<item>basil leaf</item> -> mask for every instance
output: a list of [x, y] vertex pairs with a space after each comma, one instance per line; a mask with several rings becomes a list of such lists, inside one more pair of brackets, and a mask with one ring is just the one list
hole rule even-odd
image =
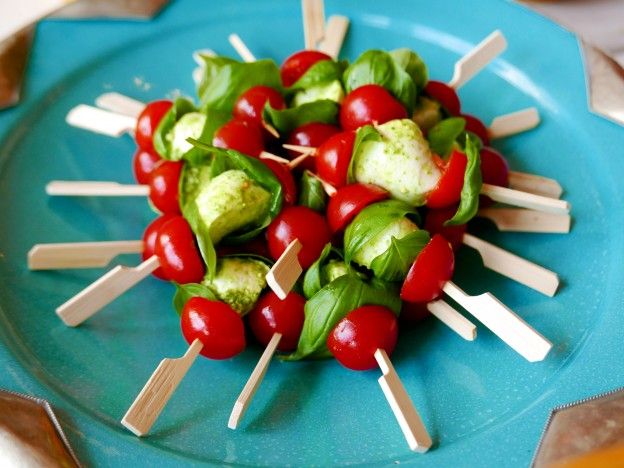
[[480, 166], [480, 154], [478, 144], [475, 140], [476, 137], [469, 136], [466, 138], [465, 153], [468, 160], [464, 178], [464, 184], [461, 193], [460, 203], [454, 216], [443, 224], [448, 225], [458, 225], [465, 224], [476, 215], [479, 207], [479, 195], [482, 185], [482, 176]]
[[201, 56], [205, 63], [203, 78], [197, 88], [202, 110], [211, 109], [231, 113], [235, 102], [241, 94], [252, 87], [260, 85], [271, 87], [281, 92], [282, 87], [279, 69], [273, 60], [265, 59], [247, 63], [241, 62], [224, 57], [215, 57]]
[[296, 107], [281, 110], [273, 109], [268, 103], [264, 110], [263, 116], [265, 121], [270, 124], [278, 130], [280, 134], [287, 134], [296, 128], [305, 124], [313, 122], [318, 122], [332, 124], [336, 124], [339, 108], [339, 104], [334, 101], [327, 99], [316, 100]]
[[404, 279], [416, 257], [429, 241], [430, 237], [428, 232], [424, 230], [418, 230], [398, 239], [393, 236], [388, 250], [377, 257], [372, 261], [371, 267], [376, 277], [380, 278], [386, 281], [400, 281]]
[[410, 75], [415, 84], [418, 91], [422, 90], [428, 82], [428, 71], [425, 63], [418, 54], [407, 48], [401, 48], [389, 52], [390, 56], [394, 59], [396, 63]]
[[323, 213], [326, 207], [327, 201], [327, 195], [323, 187], [321, 182], [306, 171], [305, 170], [301, 178], [298, 204], [305, 206], [319, 212]]
[[190, 99], [183, 97], [179, 97], [174, 102], [172, 106], [163, 117], [156, 129], [153, 135], [153, 144], [155, 149], [160, 156], [165, 159], [170, 159], [171, 144], [167, 137], [172, 130], [176, 122], [184, 115], [197, 110], [194, 104]]
[[427, 137], [432, 151], [442, 157], [445, 157], [449, 155], [455, 142], [464, 131], [466, 122], [462, 117], [451, 117], [443, 120], [436, 124], [428, 133]]
[[308, 300], [322, 288], [321, 267], [323, 263], [331, 253], [332, 249], [331, 243], [326, 244], [319, 257], [308, 269], [305, 274], [303, 282], [303, 289], [304, 295]]
[[176, 289], [173, 300], [173, 306], [178, 315], [181, 315], [184, 306], [188, 300], [194, 297], [202, 297], [210, 300], [217, 301], [218, 299], [208, 287], [202, 284], [194, 283], [181, 284], [175, 283]]
[[332, 60], [321, 60], [313, 65], [291, 86], [285, 91], [289, 94], [293, 94], [298, 91], [305, 90], [312, 87], [327, 84], [333, 81], [341, 81], [343, 72], [346, 67], [345, 63]]
[[356, 183], [355, 177], [353, 173], [356, 159], [354, 155], [358, 154], [359, 147], [363, 142], [372, 140], [381, 142], [382, 138], [378, 131], [371, 125], [366, 125], [357, 129], [356, 137], [354, 143], [351, 160], [350, 159], [347, 176], [348, 183]]
[[397, 200], [385, 200], [368, 206], [361, 211], [348, 226], [345, 231], [344, 242], [345, 262], [350, 265], [354, 255], [368, 243], [378, 236], [387, 226], [390, 223], [402, 217], [409, 216], [416, 224], [420, 224], [420, 219], [416, 209], [404, 202]]
[[348, 93], [357, 88], [367, 84], [376, 84], [382, 86], [404, 105], [410, 115], [411, 114], [415, 104], [417, 93], [417, 87], [415, 82], [410, 75], [389, 53], [379, 50], [370, 50], [365, 52], [345, 70], [343, 77], [346, 92]]
[[378, 305], [387, 307], [398, 315], [401, 307], [400, 297], [392, 290], [366, 283], [355, 274], [347, 274], [336, 279], [324, 287], [305, 303], [305, 320], [296, 351], [283, 359], [292, 361], [307, 358], [327, 358], [331, 356], [326, 344], [329, 335], [338, 322], [354, 309], [364, 305]]

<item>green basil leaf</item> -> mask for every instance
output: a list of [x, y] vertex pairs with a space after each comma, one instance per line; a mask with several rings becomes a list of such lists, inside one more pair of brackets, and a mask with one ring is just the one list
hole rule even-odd
[[319, 257], [308, 269], [305, 274], [303, 282], [303, 289], [304, 295], [308, 300], [323, 287], [321, 275], [321, 266], [330, 254], [332, 250], [332, 243], [326, 244]]
[[414, 82], [418, 91], [422, 90], [428, 82], [428, 71], [425, 62], [420, 57], [420, 56], [413, 51], [407, 48], [401, 48], [388, 52], [399, 66], [409, 74]]
[[411, 114], [415, 104], [417, 93], [417, 87], [415, 82], [410, 75], [389, 53], [379, 50], [370, 50], [365, 52], [345, 70], [343, 77], [346, 92], [348, 93], [361, 86], [368, 84], [376, 84], [382, 86], [404, 105], [410, 115]]
[[376, 277], [380, 278], [386, 281], [402, 281], [405, 277], [416, 257], [429, 241], [430, 237], [428, 232], [424, 230], [418, 230], [398, 239], [393, 236], [388, 250], [377, 257], [371, 262], [371, 267]]
[[173, 306], [178, 315], [180, 316], [186, 302], [193, 297], [202, 297], [211, 300], [217, 301], [218, 299], [208, 287], [202, 284], [194, 283], [181, 284], [175, 283], [176, 289], [173, 300]]
[[305, 170], [301, 178], [298, 204], [308, 207], [319, 212], [324, 213], [327, 202], [327, 195], [319, 179], [313, 176], [306, 171]]
[[346, 63], [332, 60], [321, 60], [313, 65], [291, 86], [285, 91], [289, 94], [293, 94], [298, 91], [306, 90], [312, 87], [327, 84], [333, 81], [341, 81], [343, 72], [346, 67]]
[[[352, 156], [358, 154], [358, 150], [361, 144], [366, 141], [372, 140], [377, 141], [381, 141], [382, 138], [378, 131], [371, 125], [365, 125], [357, 130], [356, 136], [353, 147]], [[347, 177], [349, 183], [356, 183], [355, 177], [353, 173], [356, 159], [355, 157], [351, 157], [349, 164], [348, 170]]]
[[297, 349], [294, 353], [284, 357], [284, 359], [293, 361], [305, 358], [319, 359], [332, 357], [326, 345], [328, 336], [340, 320], [353, 310], [364, 305], [378, 305], [387, 307], [398, 315], [401, 307], [400, 297], [393, 290], [375, 286], [365, 282], [355, 274], [347, 274], [336, 279], [324, 287], [306, 302], [305, 309], [305, 319]]
[[246, 63], [223, 57], [212, 57], [202, 56], [205, 64], [203, 77], [198, 87], [198, 92], [202, 110], [211, 109], [231, 113], [235, 102], [241, 94], [252, 87], [260, 85], [271, 87], [281, 92], [282, 87], [279, 68], [273, 60], [264, 59]]
[[460, 203], [454, 216], [449, 220], [445, 222], [445, 225], [458, 225], [465, 224], [476, 215], [479, 207], [479, 196], [482, 185], [482, 178], [480, 166], [480, 154], [478, 144], [474, 137], [467, 136], [466, 141], [466, 156], [468, 161], [464, 177], [464, 184], [461, 193]]
[[278, 130], [280, 134], [288, 134], [297, 127], [313, 122], [318, 122], [332, 124], [336, 124], [339, 108], [339, 104], [334, 101], [327, 99], [321, 99], [294, 107], [281, 110], [274, 109], [267, 104], [264, 110], [264, 120], [270, 124]]
[[420, 224], [420, 218], [416, 209], [404, 202], [397, 200], [387, 200], [372, 204], [363, 209], [354, 219], [345, 230], [344, 243], [345, 260], [347, 264], [350, 264], [355, 253], [357, 252], [379, 235], [386, 228], [388, 224], [402, 217], [407, 216], [417, 224]]
[[160, 156], [165, 159], [170, 159], [171, 144], [167, 137], [172, 130], [176, 122], [184, 115], [191, 112], [196, 112], [196, 108], [194, 104], [189, 98], [179, 97], [174, 102], [172, 106], [163, 117], [156, 129], [153, 135], [153, 144], [155, 149]]
[[462, 117], [451, 117], [443, 120], [436, 124], [428, 133], [427, 137], [432, 151], [442, 157], [445, 157], [449, 155], [456, 141], [464, 131], [466, 122]]

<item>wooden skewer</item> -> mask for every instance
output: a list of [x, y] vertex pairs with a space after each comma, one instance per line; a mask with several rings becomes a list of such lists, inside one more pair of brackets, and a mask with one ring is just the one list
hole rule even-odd
[[281, 300], [285, 299], [287, 295], [290, 291], [303, 271], [297, 256], [303, 245], [295, 238], [287, 247], [280, 257], [275, 263], [266, 276], [266, 280], [268, 285], [272, 290]]
[[483, 184], [480, 193], [489, 197], [494, 201], [511, 205], [550, 213], [563, 214], [569, 213], [570, 209], [570, 205], [567, 201], [560, 200], [502, 187], [496, 186], [489, 184]]
[[509, 182], [510, 188], [543, 196], [557, 199], [561, 197], [563, 190], [560, 184], [556, 180], [532, 174], [514, 171], [509, 171]]
[[328, 21], [323, 40], [319, 42], [318, 50], [327, 54], [335, 59], [337, 58], [340, 52], [350, 23], [348, 17], [337, 15], [332, 15]]
[[255, 62], [256, 60], [255, 56], [251, 52], [242, 40], [238, 34], [233, 33], [228, 36], [229, 42], [239, 55], [245, 62]]
[[308, 153], [304, 153], [289, 161], [287, 165], [289, 169], [293, 169], [300, 165], [305, 160], [310, 157], [314, 157], [316, 153], [312, 152], [306, 152]]
[[448, 86], [458, 89], [462, 86], [487, 65], [507, 47], [507, 42], [504, 36], [500, 30], [497, 30], [492, 33], [455, 64], [453, 76]]
[[463, 237], [462, 241], [464, 245], [471, 247], [478, 251], [483, 261], [484, 266], [550, 297], [554, 296], [559, 286], [559, 278], [557, 274], [547, 269], [509, 252], [495, 245], [478, 238], [470, 234], [466, 233]]
[[287, 159], [282, 157], [266, 151], [262, 151], [259, 156], [260, 159], [267, 159], [275, 161], [285, 165], [288, 165], [291, 161]]
[[144, 109], [145, 107], [145, 103], [134, 99], [116, 92], [109, 92], [101, 95], [96, 99], [95, 103], [98, 108], [133, 118], [136, 120]]
[[320, 181], [321, 184], [324, 190], [327, 194], [329, 197], [333, 197], [337, 192], [337, 189], [332, 185], [318, 176], [318, 175], [313, 173], [309, 171], [307, 171], [308, 174], [313, 177]]
[[32, 270], [94, 268], [107, 266], [114, 257], [122, 254], [141, 253], [144, 247], [142, 240], [128, 241], [90, 242], [35, 244], [28, 253], [28, 267]]
[[260, 121], [264, 129], [268, 131], [272, 136], [276, 138], [280, 138], [280, 135], [276, 128], [264, 120]]
[[162, 360], [120, 422], [137, 436], [142, 436], [148, 433], [150, 429], [199, 354], [203, 346], [199, 339], [195, 339], [183, 357], [175, 359], [166, 358]]
[[56, 313], [66, 325], [74, 327], [79, 325], [136, 284], [148, 276], [160, 266], [157, 256], [152, 256], [136, 267], [118, 266], [111, 270], [70, 299], [56, 309]]
[[532, 107], [500, 116], [493, 119], [489, 127], [488, 132], [491, 139], [502, 138], [526, 131], [536, 127], [540, 122], [539, 113], [535, 107]]
[[115, 197], [120, 196], [148, 196], [150, 192], [149, 185], [120, 184], [116, 182], [100, 181], [52, 181], [46, 185], [46, 193], [51, 196], [111, 196]]
[[297, 145], [285, 144], [281, 146], [286, 149], [301, 153], [303, 154], [308, 153], [315, 153], [317, 148], [313, 147]]
[[130, 117], [129, 116], [111, 112], [87, 105], [81, 104], [71, 109], [66, 117], [66, 121], [69, 125], [112, 137], [119, 137], [126, 133], [133, 133], [136, 125], [136, 118]]
[[527, 209], [507, 208], [483, 208], [478, 211], [478, 216], [490, 219], [500, 231], [509, 232], [559, 233], [569, 233], [571, 225], [571, 216], [566, 214], [560, 214], [546, 213]]
[[428, 311], [457, 334], [466, 340], [472, 341], [476, 339], [477, 333], [477, 329], [475, 325], [447, 303], [443, 300], [438, 300], [427, 303], [427, 307]]
[[431, 447], [432, 441], [421, 419], [394, 368], [386, 352], [382, 349], [377, 349], [375, 353], [375, 358], [383, 375], [378, 380], [384, 394], [399, 424], [409, 446], [412, 451], [424, 453]]
[[491, 294], [487, 293], [476, 296], [469, 296], [452, 282], [448, 280], [442, 290], [452, 298], [512, 348], [530, 362], [541, 361], [546, 357], [552, 347], [550, 342]]
[[316, 49], [317, 44], [323, 39], [325, 32], [324, 4], [323, 0], [302, 0], [303, 27], [304, 31], [305, 49], [310, 50]]
[[203, 59], [202, 56], [215, 57], [218, 55], [211, 49], [201, 49], [199, 50], [194, 51], [192, 55], [193, 59], [198, 66], [202, 67], [206, 64], [205, 63]]
[[228, 423], [229, 429], [236, 429], [240, 421], [244, 415], [254, 395], [262, 382], [272, 358], [282, 337], [281, 333], [274, 333], [268, 344], [251, 374], [241, 393], [237, 399], [232, 410]]

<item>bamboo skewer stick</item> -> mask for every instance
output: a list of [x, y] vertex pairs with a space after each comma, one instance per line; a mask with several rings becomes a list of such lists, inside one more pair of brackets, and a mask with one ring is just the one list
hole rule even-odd
[[325, 53], [335, 59], [338, 57], [350, 24], [348, 17], [337, 15], [333, 15], [329, 18], [325, 32], [325, 37], [320, 42], [318, 46], [318, 50]]
[[274, 333], [244, 387], [241, 393], [237, 399], [232, 410], [228, 423], [228, 427], [233, 430], [237, 428], [240, 421], [244, 415], [251, 402], [265, 375], [272, 358], [282, 337], [281, 333]]
[[131, 118], [137, 119], [145, 107], [145, 103], [134, 99], [116, 92], [109, 92], [101, 95], [96, 99], [95, 103], [98, 108], [118, 114], [124, 115]]
[[149, 196], [150, 188], [148, 185], [125, 184], [120, 184], [116, 182], [102, 181], [52, 181], [46, 185], [46, 193], [51, 196], [109, 196], [113, 197], [122, 196]]
[[126, 133], [132, 134], [136, 126], [136, 118], [130, 117], [126, 115], [111, 112], [91, 106], [81, 104], [71, 109], [66, 117], [66, 121], [69, 125], [94, 132], [100, 134], [113, 137], [120, 137]]
[[426, 306], [429, 312], [447, 326], [453, 331], [466, 340], [471, 341], [475, 340], [477, 335], [477, 329], [475, 325], [447, 303], [443, 300], [437, 300], [427, 303]]
[[330, 197], [334, 196], [337, 192], [337, 189], [332, 185], [318, 176], [318, 175], [309, 171], [307, 171], [308, 174], [313, 177], [317, 179], [321, 184], [324, 190], [327, 194]]
[[28, 264], [30, 270], [70, 269], [106, 267], [112, 259], [119, 255], [143, 252], [143, 241], [139, 240], [129, 241], [88, 242], [37, 244], [31, 248], [28, 254]]
[[526, 209], [508, 208], [483, 208], [478, 211], [478, 216], [489, 219], [494, 222], [498, 230], [505, 232], [521, 232], [544, 233], [569, 233], [571, 225], [571, 217], [567, 214], [558, 214], [548, 213]]
[[183, 356], [176, 359], [166, 358], [162, 360], [122, 419], [121, 424], [138, 436], [142, 436], [147, 434], [184, 377], [199, 354], [204, 345], [196, 338]]
[[268, 285], [277, 296], [283, 301], [292, 288], [303, 271], [297, 256], [303, 245], [295, 238], [287, 247], [282, 254], [269, 271], [266, 276], [266, 280]]
[[492, 33], [462, 58], [455, 64], [453, 77], [448, 84], [454, 89], [458, 89], [462, 86], [487, 65], [507, 47], [507, 42], [501, 31], [497, 30]]
[[514, 171], [509, 171], [509, 184], [510, 188], [543, 196], [557, 199], [561, 197], [563, 190], [560, 184], [556, 180], [532, 174]]
[[228, 36], [228, 40], [232, 46], [240, 56], [245, 62], [254, 62], [257, 60], [253, 54], [248, 48], [242, 40], [238, 34], [233, 33]]
[[535, 107], [532, 107], [500, 116], [493, 119], [488, 129], [490, 139], [495, 139], [509, 136], [533, 129], [539, 124], [540, 120], [539, 113]]
[[542, 196], [489, 184], [483, 184], [480, 193], [489, 197], [494, 201], [511, 205], [550, 213], [561, 214], [567, 214], [570, 210], [570, 204], [565, 201]]
[[325, 34], [324, 0], [302, 0], [303, 29], [304, 33], [305, 49], [310, 50], [316, 49], [317, 45], [323, 38]]

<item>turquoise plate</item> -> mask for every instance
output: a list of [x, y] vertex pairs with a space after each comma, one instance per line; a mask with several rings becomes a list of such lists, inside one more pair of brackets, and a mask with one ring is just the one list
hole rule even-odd
[[[529, 364], [481, 326], [475, 343], [463, 341], [439, 323], [428, 321], [417, 329], [403, 332], [394, 359], [399, 373], [437, 443], [426, 456], [410, 452], [376, 381], [379, 372], [353, 373], [332, 362], [273, 363], [240, 429], [232, 431], [225, 427], [231, 407], [261, 351], [252, 344], [241, 356], [222, 363], [199, 358], [147, 438], [137, 439], [118, 422], [161, 358], [179, 356], [187, 349], [171, 306], [172, 286], [149, 278], [76, 330], [63, 326], [53, 309], [102, 274], [102, 270], [28, 272], [25, 255], [34, 243], [50, 242], [137, 239], [153, 215], [143, 199], [49, 199], [43, 189], [49, 179], [108, 180], [132, 183], [130, 164], [134, 146], [130, 138], [112, 139], [69, 127], [63, 120], [69, 109], [80, 103], [92, 103], [99, 94], [113, 90], [147, 101], [180, 92], [193, 95], [191, 52], [207, 46], [222, 54], [234, 55], [226, 36], [237, 31], [258, 56], [281, 60], [303, 46], [299, 2], [217, 2], [178, 0], [153, 22], [45, 21], [38, 27], [23, 104], [0, 115], [0, 206], [3, 222], [0, 232], [0, 387], [48, 398], [56, 408], [72, 442], [83, 462], [100, 466], [161, 466], [193, 463], [260, 465], [391, 464], [402, 462], [441, 466], [527, 466], [550, 407], [622, 385], [622, 328], [623, 240], [622, 193], [624, 130], [588, 113], [579, 49], [573, 36], [521, 7], [507, 2], [403, 1], [327, 1], [328, 13], [343, 13], [353, 21], [342, 55], [352, 58], [368, 48], [412, 47], [424, 56], [433, 78], [449, 80], [455, 60], [495, 29], [501, 29], [510, 41], [508, 51], [460, 90], [464, 110], [490, 121], [494, 116], [536, 105], [544, 121], [536, 130], [495, 143], [514, 168], [559, 179], [572, 206], [575, 222], [570, 235], [501, 234], [485, 222], [474, 227], [480, 236], [560, 273], [563, 285], [555, 298], [548, 298], [484, 269], [474, 251], [460, 251], [455, 281], [470, 293], [493, 292], [556, 344], [545, 362]], [[120, 261], [133, 266], [139, 261], [130, 255]]]

